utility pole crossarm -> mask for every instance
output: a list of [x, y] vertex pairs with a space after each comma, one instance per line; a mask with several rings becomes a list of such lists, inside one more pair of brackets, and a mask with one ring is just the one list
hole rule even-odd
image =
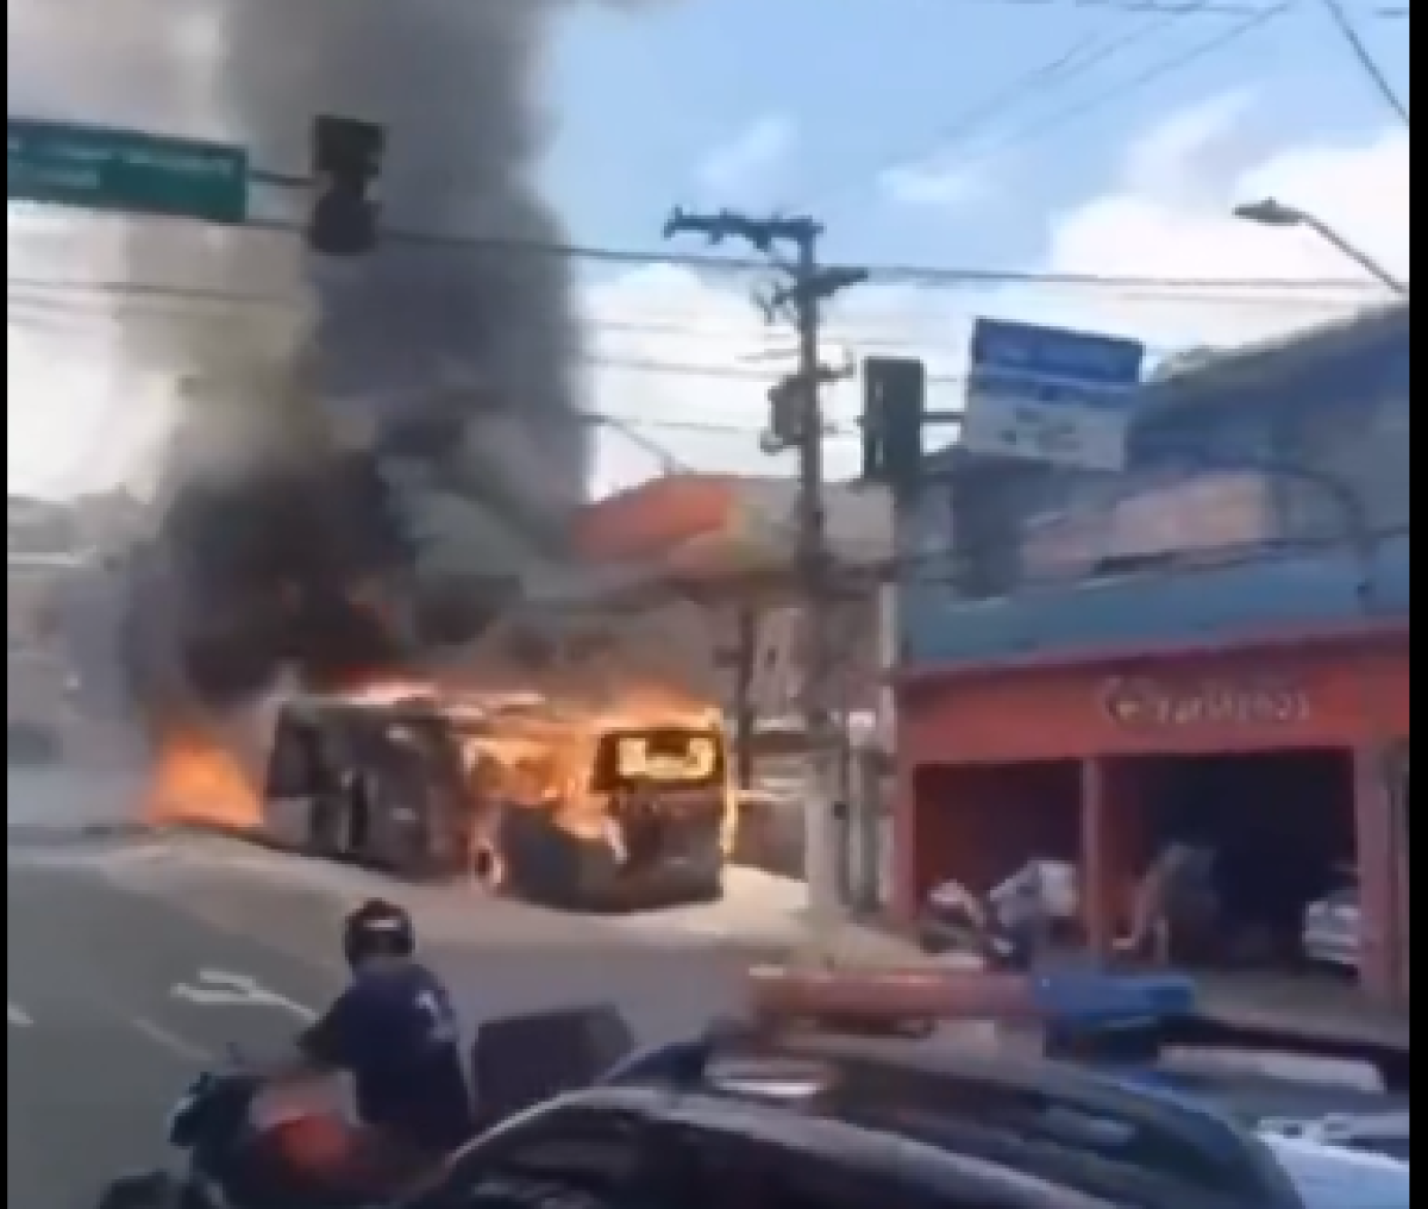
[[676, 207], [665, 224], [664, 233], [666, 239], [682, 235], [701, 235], [712, 244], [719, 244], [730, 238], [743, 240], [765, 255], [771, 255], [777, 242], [797, 244], [815, 241], [823, 234], [821, 226], [809, 218], [780, 218], [758, 219], [727, 210], [709, 214], [692, 213]]
[[734, 237], [772, 258], [781, 244], [792, 250], [791, 260], [775, 264], [786, 279], [763, 304], [769, 318], [787, 310], [798, 331], [798, 366], [770, 392], [774, 423], [768, 450], [796, 447], [799, 457], [798, 532], [798, 573], [806, 610], [803, 703], [814, 780], [805, 802], [805, 863], [808, 892], [809, 956], [821, 964], [832, 960], [841, 902], [835, 808], [844, 794], [840, 776], [844, 735], [838, 721], [843, 709], [836, 676], [839, 642], [836, 632], [835, 567], [828, 539], [823, 451], [824, 427], [821, 387], [841, 376], [821, 363], [822, 306], [838, 294], [867, 280], [864, 270], [820, 265], [817, 250], [824, 226], [809, 216], [782, 216], [760, 219], [727, 210], [702, 215], [676, 209], [666, 224], [665, 236], [699, 235], [715, 244]]

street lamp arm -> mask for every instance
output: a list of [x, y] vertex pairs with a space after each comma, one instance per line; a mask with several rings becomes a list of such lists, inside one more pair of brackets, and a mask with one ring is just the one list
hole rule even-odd
[[1391, 272], [1382, 264], [1346, 239], [1326, 223], [1310, 214], [1301, 214], [1300, 223], [1313, 232], [1363, 269], [1399, 297], [1407, 298], [1411, 295], [1409, 285]]
[[1262, 226], [1280, 229], [1302, 227], [1311, 231], [1399, 297], [1409, 298], [1409, 286], [1379, 262], [1347, 239], [1334, 228], [1316, 216], [1296, 206], [1287, 205], [1270, 196], [1259, 201], [1236, 206], [1233, 213], [1236, 218]]
[[659, 464], [662, 478], [679, 474], [683, 468], [678, 460], [660, 443], [644, 435], [632, 424], [608, 415], [593, 415], [586, 417], [586, 423], [593, 427], [602, 427], [618, 433], [644, 452], [648, 454]]

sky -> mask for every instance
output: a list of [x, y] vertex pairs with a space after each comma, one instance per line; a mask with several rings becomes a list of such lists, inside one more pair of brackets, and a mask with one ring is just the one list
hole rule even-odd
[[[702, 252], [699, 241], [664, 244], [661, 230], [672, 206], [813, 214], [826, 224], [828, 260], [862, 265], [1198, 281], [1226, 279], [1271, 283], [1258, 288], [966, 282], [945, 274], [932, 284], [886, 275], [840, 299], [829, 315], [826, 357], [840, 366], [874, 354], [922, 355], [932, 369], [937, 406], [956, 407], [970, 323], [987, 314], [1140, 337], [1157, 358], [1200, 346], [1231, 346], [1339, 318], [1384, 296], [1356, 267], [1308, 232], [1258, 228], [1230, 216], [1236, 203], [1274, 196], [1317, 215], [1405, 279], [1409, 263], [1409, 136], [1320, 0], [1188, 0], [1164, 6], [1133, 0], [663, 0], [639, 6], [591, 7], [564, 19], [546, 65], [549, 124], [544, 180], [577, 245]], [[704, 274], [661, 266], [582, 269], [579, 301], [585, 324], [584, 404], [602, 420], [591, 486], [601, 494], [676, 468], [782, 474], [788, 462], [760, 452], [768, 384], [789, 366], [790, 338], [750, 301], [768, 275]], [[69, 356], [8, 326], [7, 474], [12, 487], [55, 495], [107, 485], [132, 473], [161, 441], [171, 383], [159, 375], [119, 380], [98, 355]], [[1408, 102], [1409, 0], [1345, 0], [1350, 21], [1404, 103]], [[858, 403], [846, 385], [833, 392], [829, 461], [834, 474], [854, 473], [859, 448], [848, 432]], [[16, 386], [45, 383], [43, 407]]]

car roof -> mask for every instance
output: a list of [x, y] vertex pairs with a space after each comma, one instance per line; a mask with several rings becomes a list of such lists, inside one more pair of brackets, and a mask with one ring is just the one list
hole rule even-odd
[[818, 1162], [946, 1194], [998, 1195], [1004, 1205], [1040, 1209], [1111, 1209], [1111, 1203], [983, 1159], [839, 1119], [794, 1113], [774, 1101], [694, 1093], [673, 1096], [658, 1088], [626, 1087], [594, 1090], [564, 1097], [554, 1105], [630, 1113], [649, 1120], [739, 1137]]
[[781, 1037], [774, 1051], [715, 1060], [698, 1079], [661, 1081], [658, 1050], [650, 1051], [653, 1063], [634, 1062], [620, 1078], [649, 1083], [665, 1105], [711, 1102], [736, 1105], [736, 1117], [748, 1114], [777, 1138], [797, 1138], [811, 1120], [834, 1119], [864, 1132], [876, 1153], [892, 1154], [913, 1142], [946, 1156], [975, 1156], [1000, 1167], [1032, 1172], [1052, 1183], [1132, 1204], [1176, 1203], [1177, 1209], [1238, 1203], [1245, 1190], [1256, 1190], [1256, 1207], [1293, 1203], [1285, 1175], [1250, 1132], [1213, 1107], [1167, 1093], [1123, 1084], [1061, 1063], [973, 1053], [957, 1047], [897, 1039], [797, 1034]]

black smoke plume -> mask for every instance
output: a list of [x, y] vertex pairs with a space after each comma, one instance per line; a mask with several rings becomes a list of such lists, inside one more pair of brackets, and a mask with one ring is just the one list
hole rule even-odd
[[[134, 563], [129, 645], [133, 676], [144, 699], [194, 692], [207, 705], [225, 704], [267, 684], [283, 666], [326, 680], [391, 666], [420, 646], [475, 634], [537, 562], [562, 559], [563, 521], [587, 473], [588, 429], [579, 418], [570, 264], [556, 252], [565, 234], [534, 180], [552, 121], [542, 105], [542, 62], [554, 25], [578, 0], [45, 0], [11, 2], [11, 111], [42, 91], [56, 105], [116, 122], [229, 138], [247, 145], [263, 167], [304, 170], [310, 119], [322, 113], [379, 121], [388, 135], [381, 194], [385, 230], [461, 237], [467, 248], [418, 246], [393, 237], [361, 262], [319, 263], [293, 237], [138, 226], [123, 236], [128, 271], [134, 278], [277, 299], [271, 315], [199, 320], [179, 307], [125, 325], [133, 358], [185, 374], [179, 433], [162, 475], [163, 520], [154, 543]], [[30, 41], [16, 80], [16, 37]], [[382, 608], [371, 607], [370, 584], [379, 583]], [[290, 198], [267, 199], [280, 214]]]

